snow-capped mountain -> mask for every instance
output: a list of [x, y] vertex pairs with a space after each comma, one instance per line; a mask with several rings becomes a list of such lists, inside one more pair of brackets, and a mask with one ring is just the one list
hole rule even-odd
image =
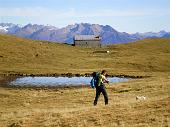
[[14, 33], [22, 27], [20, 25], [16, 25], [11, 23], [0, 23], [0, 33], [10, 33], [8, 34], [13, 33]]

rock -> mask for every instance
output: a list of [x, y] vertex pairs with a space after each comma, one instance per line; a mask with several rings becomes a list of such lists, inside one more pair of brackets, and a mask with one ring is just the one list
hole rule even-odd
[[80, 77], [82, 75], [78, 74], [75, 74], [76, 77]]
[[72, 77], [74, 75], [71, 73], [67, 73], [66, 76], [68, 77]]
[[86, 78], [87, 77], [91, 76], [91, 74], [89, 73], [85, 73]]
[[136, 100], [138, 100], [142, 101], [146, 100], [146, 97], [144, 96], [136, 96]]

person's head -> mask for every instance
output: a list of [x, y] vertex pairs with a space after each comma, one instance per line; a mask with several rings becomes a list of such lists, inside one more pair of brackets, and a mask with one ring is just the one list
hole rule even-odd
[[107, 73], [107, 71], [106, 70], [102, 70], [101, 74], [104, 75], [108, 74]]

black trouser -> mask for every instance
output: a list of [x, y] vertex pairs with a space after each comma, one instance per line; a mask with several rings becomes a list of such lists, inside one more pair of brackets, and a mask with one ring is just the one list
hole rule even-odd
[[106, 89], [104, 85], [99, 85], [101, 86], [96, 87], [96, 96], [94, 101], [94, 105], [97, 105], [97, 102], [101, 93], [103, 94], [105, 102], [105, 105], [109, 104], [108, 103], [108, 97]]

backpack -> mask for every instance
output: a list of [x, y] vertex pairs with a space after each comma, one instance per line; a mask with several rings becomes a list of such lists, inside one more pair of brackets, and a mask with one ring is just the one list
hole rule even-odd
[[90, 84], [91, 88], [94, 88], [92, 89], [96, 88], [96, 87], [98, 83], [98, 78], [100, 74], [99, 72], [93, 72], [92, 74], [93, 78], [91, 79]]

